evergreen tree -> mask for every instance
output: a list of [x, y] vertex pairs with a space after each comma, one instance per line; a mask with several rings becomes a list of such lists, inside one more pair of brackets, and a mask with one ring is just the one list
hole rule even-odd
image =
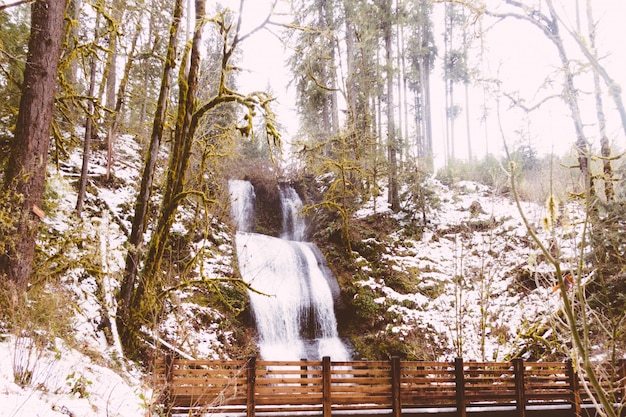
[[46, 174], [57, 73], [64, 27], [63, 22], [67, 1], [57, 0], [44, 0], [31, 3], [31, 31], [28, 48], [27, 64], [25, 68], [19, 108], [9, 159], [3, 180], [2, 192], [6, 210], [13, 218], [13, 227], [1, 231], [0, 241], [7, 242], [4, 255], [0, 255], [0, 275], [4, 275], [20, 288], [25, 289], [30, 279], [34, 254]]

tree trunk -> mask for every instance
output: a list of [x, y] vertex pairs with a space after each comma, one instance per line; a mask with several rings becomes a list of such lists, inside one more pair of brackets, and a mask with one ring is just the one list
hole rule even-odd
[[387, 83], [386, 102], [387, 100], [387, 144], [389, 168], [388, 179], [388, 198], [392, 211], [397, 212], [400, 208], [398, 181], [398, 147], [395, 129], [393, 83], [393, 47], [391, 0], [385, 0], [384, 7], [385, 5], [383, 34], [385, 45], [385, 59]]
[[39, 223], [34, 211], [38, 210], [42, 201], [46, 171], [57, 74], [67, 1], [59, 0], [40, 0], [31, 4], [31, 32], [19, 111], [14, 137], [4, 180], [3, 188], [8, 198], [10, 209], [15, 215], [15, 235], [1, 237], [6, 241], [13, 241], [8, 246], [5, 254], [0, 257], [0, 275], [4, 274], [21, 288], [26, 288], [32, 272], [36, 237]]
[[[178, 117], [170, 157], [165, 188], [159, 218], [149, 243], [145, 266], [142, 272], [143, 279], [139, 280], [137, 287], [130, 295], [130, 302], [124, 301], [125, 308], [129, 310], [123, 313], [126, 317], [121, 319], [124, 325], [121, 340], [127, 350], [132, 354], [139, 354], [138, 331], [144, 325], [149, 325], [159, 312], [158, 295], [162, 281], [161, 265], [172, 225], [183, 194], [193, 139], [192, 120], [196, 105], [200, 59], [201, 35], [205, 20], [205, 0], [195, 0], [196, 26], [192, 43], [188, 71], [186, 79], [182, 74], [185, 70], [186, 58], [181, 65]], [[127, 281], [124, 285], [132, 291], [131, 282]]]
[[416, 92], [416, 124], [418, 131], [418, 135], [419, 149], [418, 156], [423, 159], [426, 169], [430, 171], [434, 171], [433, 159], [431, 102], [430, 91], [431, 51], [431, 27], [432, 23], [430, 15], [430, 5], [427, 0], [420, 0], [418, 4], [419, 8], [418, 13], [418, 28], [417, 32], [419, 48], [419, 53], [417, 57], [417, 64], [418, 76]]
[[[91, 57], [89, 90], [88, 95], [88, 113], [86, 117], [84, 138], [82, 167], [76, 206], [76, 214], [81, 218], [86, 189], [87, 182], [90, 152], [90, 144], [91, 142], [94, 113], [94, 101], [96, 98], [94, 97], [96, 78], [97, 63], [98, 61], [95, 51]], [[100, 14], [97, 13], [94, 32], [94, 42], [97, 42], [99, 36]]]
[[[603, 108], [603, 103], [600, 82], [600, 77], [598, 72], [594, 67], [593, 71], [594, 91], [597, 116], [601, 147], [601, 154], [603, 158], [603, 170], [604, 192], [607, 202], [613, 201], [614, 197], [613, 172], [611, 162], [611, 149], [608, 137], [606, 131], [606, 119]], [[586, 5], [586, 10], [591, 53], [597, 56], [596, 45], [596, 37], [595, 24], [593, 18], [591, 0], [587, 0]]]
[[125, 271], [118, 300], [118, 325], [122, 333], [121, 337], [124, 345], [128, 347], [129, 335], [129, 328], [133, 326], [130, 320], [130, 305], [136, 283], [138, 268], [145, 229], [147, 221], [147, 214], [158, 153], [163, 134], [167, 112], [172, 73], [176, 65], [176, 49], [183, 8], [183, 0], [176, 0], [170, 32], [169, 42], [163, 72], [160, 91], [152, 129], [150, 144], [146, 159], [139, 193], [136, 202], [131, 233], [128, 241], [129, 249], [126, 258]]
[[550, 26], [545, 28], [546, 35], [550, 38], [557, 48], [565, 76], [564, 91], [565, 100], [569, 107], [572, 120], [573, 120], [576, 134], [576, 144], [579, 166], [582, 176], [583, 185], [585, 188], [589, 186], [590, 175], [589, 160], [589, 153], [588, 144], [584, 134], [582, 118], [577, 97], [577, 91], [574, 85], [574, 78], [561, 36], [560, 36], [557, 16], [551, 0], [546, 0], [549, 9], [551, 18]]
[[[113, 160], [113, 148], [117, 135], [120, 117], [123, 107], [126, 93], [126, 89], [130, 75], [131, 70], [134, 63], [134, 56], [137, 43], [141, 30], [140, 23], [137, 23], [133, 37], [122, 77], [118, 89], [115, 101], [115, 105], [110, 116], [108, 123], [107, 140], [108, 147], [107, 160], [107, 167], [106, 178], [108, 179], [110, 175], [110, 171]], [[142, 20], [139, 17], [139, 22]]]
[[122, 3], [118, 0], [114, 0], [112, 5], [112, 9], [111, 13], [112, 17], [112, 27], [109, 36], [109, 53], [107, 65], [108, 69], [106, 80], [106, 106], [110, 112], [107, 118], [107, 152], [106, 179], [110, 179], [110, 172], [113, 161], [114, 135], [113, 131], [116, 120], [115, 110], [116, 102], [117, 61], [118, 59], [118, 39], [119, 33], [117, 27], [123, 25], [122, 21], [123, 11]]

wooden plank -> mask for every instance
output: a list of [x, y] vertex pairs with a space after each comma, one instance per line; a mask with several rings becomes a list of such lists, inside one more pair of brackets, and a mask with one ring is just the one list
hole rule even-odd
[[273, 394], [271, 395], [290, 394], [302, 394], [306, 395], [310, 394], [321, 393], [322, 391], [322, 386], [314, 387], [294, 385], [282, 385], [280, 386], [256, 386], [255, 392], [259, 395], [266, 395]]
[[271, 405], [269, 406], [286, 405], [318, 405], [322, 403], [322, 397], [303, 397], [293, 396], [277, 397], [271, 396], [273, 397], [256, 397], [256, 405], [258, 406]]
[[322, 361], [275, 361], [257, 360], [256, 363], [258, 367], [264, 368], [287, 367], [296, 367], [298, 368], [305, 364], [309, 367], [322, 367]]
[[255, 396], [256, 382], [256, 357], [250, 357], [247, 362], [246, 371], [247, 382], [246, 383], [247, 388], [246, 395], [246, 417], [254, 417], [256, 410]]
[[331, 387], [331, 377], [330, 373], [331, 369], [330, 357], [323, 357], [322, 362], [322, 367], [323, 373], [322, 377], [323, 381], [323, 397], [322, 401], [323, 407], [323, 417], [332, 417], [332, 410]]
[[401, 393], [402, 386], [401, 383], [401, 370], [400, 361], [399, 357], [396, 356], [391, 358], [391, 380], [392, 388], [391, 386], [392, 396], [392, 412], [393, 417], [401, 417], [402, 410]]
[[[169, 374], [172, 403], [180, 407], [206, 405], [219, 409], [219, 404], [243, 407], [253, 417], [257, 406], [264, 410], [289, 410], [290, 405], [318, 410], [327, 417], [330, 409], [376, 409], [391, 408], [393, 417], [404, 406], [457, 406], [460, 415], [464, 415], [466, 404], [520, 404], [525, 401], [533, 403], [576, 403], [573, 396], [582, 389], [571, 390], [572, 381], [566, 365], [560, 362], [540, 363], [524, 363], [522, 368], [514, 363], [464, 362], [437, 362], [417, 361], [403, 362], [369, 361], [331, 362], [329, 357], [321, 361], [253, 361], [254, 378], [251, 385], [245, 361], [224, 362], [211, 360], [201, 361], [171, 360], [168, 374], [167, 360], [159, 359], [155, 361], [153, 373], [166, 382]], [[524, 376], [523, 401], [516, 389], [516, 375], [521, 370]], [[603, 386], [608, 389], [613, 381], [603, 380]], [[626, 388], [620, 381], [617, 386]], [[518, 406], [518, 415], [523, 412]]]
[[466, 417], [466, 407], [465, 390], [463, 358], [456, 358], [455, 361], [456, 392], [456, 399], [457, 413], [458, 417]]

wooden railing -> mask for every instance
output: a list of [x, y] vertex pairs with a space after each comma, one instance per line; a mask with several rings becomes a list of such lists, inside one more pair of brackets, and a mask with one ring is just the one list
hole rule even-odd
[[[452, 362], [401, 361], [397, 357], [387, 361], [365, 361], [333, 362], [327, 357], [320, 361], [265, 361], [251, 358], [246, 361], [183, 360], [167, 357], [156, 362], [155, 375], [163, 387], [162, 400], [167, 413], [189, 412], [230, 413], [252, 417], [259, 413], [297, 412], [302, 415], [319, 415], [326, 417], [339, 410], [377, 413], [387, 409], [390, 416], [399, 417], [412, 409], [451, 410], [460, 417], [464, 417], [468, 409], [503, 407], [512, 408], [518, 416], [525, 416], [527, 408], [534, 405], [550, 405], [570, 409], [573, 415], [580, 415], [580, 406], [592, 401], [593, 391], [587, 390], [569, 362], [523, 362], [520, 358], [506, 363], [468, 362], [458, 359]], [[611, 393], [615, 402], [622, 402], [626, 397], [626, 361], [622, 361], [609, 377], [602, 380], [606, 391]]]

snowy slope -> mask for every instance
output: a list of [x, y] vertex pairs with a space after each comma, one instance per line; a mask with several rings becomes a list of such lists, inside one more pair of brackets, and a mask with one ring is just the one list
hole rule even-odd
[[[115, 297], [124, 263], [125, 245], [140, 175], [140, 149], [131, 136], [125, 136], [120, 139], [114, 167], [114, 185], [100, 181], [106, 165], [102, 153], [95, 152], [91, 164], [91, 180], [82, 221], [72, 214], [76, 201], [75, 183], [81, 162], [78, 152], [72, 155], [68, 164], [50, 174], [49, 186], [54, 192], [39, 246], [50, 255], [56, 254], [73, 261], [60, 279], [73, 314], [71, 344], [58, 338], [47, 346], [32, 345], [28, 337], [20, 338], [10, 335], [0, 338], [0, 416], [149, 416], [156, 395], [149, 375], [142, 375], [134, 365], [121, 360], [119, 342], [107, 339], [100, 325], [107, 317], [114, 326]], [[357, 259], [363, 279], [358, 285], [373, 288], [380, 297], [375, 301], [397, 317], [394, 322], [386, 323], [386, 330], [401, 337], [422, 328], [432, 342], [442, 346], [442, 360], [462, 354], [467, 359], [501, 360], [518, 347], [518, 332], [542, 319], [543, 313], [558, 307], [559, 298], [551, 292], [550, 270], [531, 244], [516, 207], [509, 199], [493, 195], [485, 187], [471, 183], [459, 183], [453, 189], [431, 179], [430, 187], [438, 194], [440, 204], [431, 210], [429, 223], [420, 239], [408, 238], [399, 230], [380, 242], [370, 242], [384, 247], [383, 261], [399, 273], [414, 276], [419, 290], [411, 293], [399, 293], [369, 272], [375, 268], [364, 258]], [[159, 327], [159, 336], [191, 357], [205, 358], [226, 357], [224, 346], [231, 343], [231, 335], [219, 327], [224, 317], [210, 307], [195, 305], [190, 291], [177, 291], [167, 306], [168, 314]], [[226, 226], [215, 224], [216, 238], [197, 241], [190, 255], [201, 254], [204, 260], [199, 275], [206, 277], [227, 277], [233, 275], [233, 243]], [[565, 259], [575, 251], [579, 219], [573, 207], [563, 215], [568, 219], [553, 237], [558, 239]], [[551, 236], [540, 227], [544, 207], [525, 203], [524, 209], [545, 239]], [[518, 280], [520, 269], [531, 271], [533, 278], [546, 280], [526, 288]], [[57, 242], [71, 237], [80, 239], [84, 245], [59, 246]], [[184, 209], [175, 228], [177, 233], [187, 233]], [[15, 371], [32, 374], [22, 386], [17, 384]], [[365, 207], [357, 215], [362, 218], [372, 215], [371, 207]], [[96, 275], [89, 269], [95, 265], [102, 272]], [[402, 214], [397, 221], [407, 223]]]
[[[13, 335], [0, 336], [0, 416], [42, 416], [107, 417], [122, 416], [129, 417], [149, 415], [154, 406], [155, 396], [150, 375], [143, 375], [137, 366], [122, 359], [119, 341], [106, 337], [101, 324], [108, 320], [115, 330], [115, 295], [124, 266], [127, 235], [131, 227], [132, 209], [140, 180], [142, 151], [132, 136], [121, 136], [117, 145], [111, 181], [104, 181], [106, 162], [103, 151], [94, 150], [90, 162], [89, 181], [82, 220], [73, 213], [77, 198], [76, 186], [82, 162], [80, 149], [75, 151], [59, 171], [51, 167], [48, 182], [48, 208], [40, 236], [39, 246], [51, 259], [59, 259], [48, 266], [66, 270], [56, 283], [52, 277], [46, 291], [57, 292], [72, 315], [67, 321], [71, 324], [71, 334], [65, 335], [72, 345], [57, 337], [45, 347], [27, 336], [32, 329], [26, 328], [25, 337], [17, 338]], [[221, 334], [217, 324], [222, 317], [215, 310], [186, 302], [191, 292], [177, 291], [174, 303], [169, 303], [166, 316], [160, 327], [160, 337], [191, 356], [205, 358], [219, 355], [229, 340], [229, 334]], [[225, 243], [218, 246], [210, 241], [200, 240], [192, 249], [193, 253], [204, 252], [203, 273], [211, 277], [232, 276], [232, 246], [228, 235], [223, 227], [218, 236]], [[24, 373], [33, 375], [19, 385], [14, 382]], [[176, 223], [177, 230], [184, 232], [184, 226]], [[206, 326], [209, 319], [216, 324]], [[46, 332], [43, 339], [51, 339]]]
[[[139, 377], [130, 375], [127, 371], [125, 378], [107, 367], [98, 364], [88, 356], [68, 347], [60, 339], [53, 345], [43, 347], [31, 345], [31, 340], [26, 338], [18, 339], [13, 336], [8, 336], [0, 344], [0, 416], [13, 417], [73, 416], [78, 417], [98, 416], [119, 417], [144, 416], [147, 408], [151, 401], [152, 391]], [[14, 382], [14, 374], [31, 373], [30, 381], [23, 387]]]
[[[441, 359], [450, 359], [461, 354], [465, 359], [484, 360], [502, 360], [508, 355], [514, 354], [519, 347], [519, 333], [546, 319], [545, 313], [559, 307], [558, 294], [553, 294], [553, 266], [537, 261], [543, 258], [535, 244], [531, 242], [516, 205], [510, 198], [493, 195], [486, 186], [463, 181], [451, 188], [431, 179], [430, 186], [439, 197], [440, 204], [432, 209], [421, 239], [417, 240], [405, 237], [398, 231], [383, 242], [372, 242], [390, 248], [383, 256], [385, 262], [402, 275], [415, 275], [418, 290], [414, 293], [402, 294], [385, 285], [384, 279], [371, 277], [360, 282], [360, 286], [368, 286], [382, 296], [375, 300], [400, 319], [388, 324], [385, 331], [397, 334], [402, 338], [416, 329], [422, 329], [443, 352]], [[545, 242], [551, 238], [558, 242], [565, 267], [576, 255], [576, 246], [582, 220], [574, 203], [562, 212], [561, 224], [565, 225], [549, 232], [540, 228], [546, 209], [538, 204], [523, 203], [522, 208], [526, 216]], [[367, 276], [374, 267], [360, 257], [361, 275]], [[371, 207], [360, 210], [357, 214], [363, 218], [372, 215]], [[520, 272], [525, 272], [531, 277], [529, 282], [520, 282]], [[398, 220], [402, 223], [404, 215], [399, 213]], [[380, 201], [377, 207], [385, 207]]]

